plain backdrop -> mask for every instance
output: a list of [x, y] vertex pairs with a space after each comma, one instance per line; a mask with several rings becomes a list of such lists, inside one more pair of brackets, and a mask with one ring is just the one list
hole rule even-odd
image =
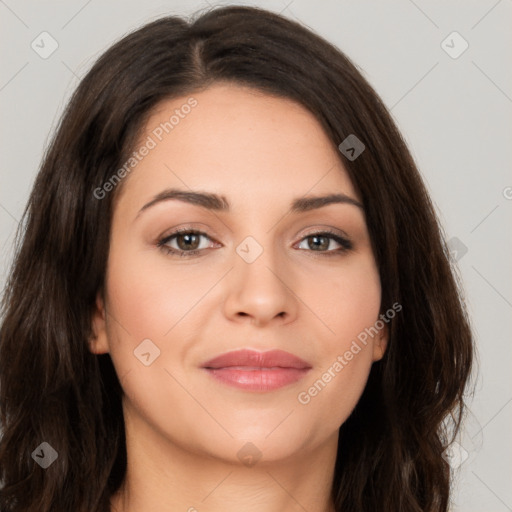
[[[512, 285], [510, 260], [511, 248], [512, 176], [510, 171], [512, 140], [511, 0], [451, 1], [272, 0], [237, 3], [260, 6], [301, 21], [344, 51], [358, 66], [388, 106], [409, 145], [433, 197], [462, 278], [478, 345], [479, 370], [475, 378], [476, 390], [466, 428], [451, 459], [457, 479], [453, 510], [467, 512], [512, 512], [512, 344], [511, 339]], [[0, 206], [0, 287], [4, 285], [13, 251], [13, 238], [47, 142], [69, 96], [96, 58], [120, 36], [159, 16], [169, 14], [187, 15], [220, 3], [199, 1], [70, 0], [66, 1], [0, 0], [1, 109]], [[51, 56], [41, 55], [43, 45], [49, 51], [58, 44]]]

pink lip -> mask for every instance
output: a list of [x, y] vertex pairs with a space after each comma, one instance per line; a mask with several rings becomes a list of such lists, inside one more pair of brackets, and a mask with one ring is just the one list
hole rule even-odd
[[311, 367], [308, 363], [290, 353], [280, 350], [273, 350], [265, 352], [244, 349], [223, 354], [206, 362], [202, 366], [211, 376], [224, 383], [238, 388], [250, 391], [269, 391], [277, 389], [297, 381], [304, 377]]

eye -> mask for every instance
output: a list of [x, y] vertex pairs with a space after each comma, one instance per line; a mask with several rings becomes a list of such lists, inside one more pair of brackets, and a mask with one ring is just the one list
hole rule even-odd
[[342, 253], [352, 249], [352, 244], [348, 239], [329, 231], [321, 231], [323, 232], [312, 233], [303, 238], [297, 248], [304, 250], [310, 250], [314, 252], [324, 253], [322, 255], [330, 256]]
[[[179, 229], [158, 241], [157, 245], [168, 254], [184, 257], [188, 257], [197, 255], [205, 249], [212, 248], [214, 244], [221, 245], [214, 241], [204, 232], [192, 229]], [[301, 250], [306, 250], [310, 252], [317, 252], [324, 256], [331, 256], [338, 255], [352, 249], [352, 244], [348, 239], [343, 237], [336, 233], [329, 231], [323, 231], [309, 234], [300, 241], [297, 248]]]
[[169, 254], [174, 254], [186, 257], [197, 254], [202, 250], [212, 247], [205, 240], [212, 240], [206, 233], [195, 230], [185, 229], [187, 230], [178, 230], [158, 241], [158, 246]]

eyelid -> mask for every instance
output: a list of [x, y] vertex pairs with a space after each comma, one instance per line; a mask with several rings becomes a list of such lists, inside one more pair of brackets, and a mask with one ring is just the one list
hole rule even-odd
[[163, 232], [163, 234], [158, 236], [157, 240], [160, 241], [171, 237], [178, 234], [185, 232], [185, 233], [192, 232], [206, 236], [211, 239], [217, 241], [216, 239], [220, 238], [213, 229], [206, 225], [202, 223], [191, 223], [175, 228], [169, 229]]
[[[212, 236], [206, 232], [195, 228], [190, 227], [178, 228], [166, 235], [159, 237], [156, 245], [161, 247], [166, 245], [169, 241], [173, 239], [182, 233], [188, 233], [198, 235], [198, 236], [208, 238], [212, 243], [223, 245], [219, 242]], [[205, 249], [194, 250], [198, 252]], [[185, 252], [194, 252], [192, 251], [182, 251]], [[174, 251], [178, 251], [177, 249], [173, 249]]]
[[300, 236], [301, 240], [306, 237], [315, 235], [320, 234], [326, 234], [335, 235], [350, 241], [349, 235], [344, 231], [340, 229], [329, 226], [317, 226], [312, 228], [308, 228], [304, 233], [299, 232], [296, 236]]

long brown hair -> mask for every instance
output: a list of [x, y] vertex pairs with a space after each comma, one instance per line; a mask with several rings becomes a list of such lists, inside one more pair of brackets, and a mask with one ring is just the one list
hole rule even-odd
[[[5, 512], [109, 511], [109, 499], [123, 481], [127, 463], [120, 386], [109, 355], [94, 355], [87, 349], [96, 295], [103, 289], [108, 252], [111, 215], [120, 187], [100, 200], [96, 192], [126, 162], [149, 115], [162, 100], [199, 91], [218, 81], [234, 82], [297, 101], [314, 114], [335, 146], [354, 133], [365, 145], [365, 150], [356, 160], [339, 155], [361, 197], [382, 284], [382, 312], [397, 302], [404, 308], [391, 322], [389, 344], [385, 357], [373, 365], [365, 391], [353, 413], [340, 428], [339, 447], [332, 492], [337, 511], [446, 512], [449, 502], [450, 470], [442, 455], [449, 440], [444, 420], [453, 418], [452, 434], [458, 430], [464, 407], [464, 391], [471, 372], [473, 345], [468, 319], [436, 215], [411, 155], [383, 103], [348, 58], [334, 46], [297, 23], [261, 9], [231, 6], [207, 11], [190, 22], [174, 16], [161, 18], [126, 36], [103, 54], [83, 79], [69, 103], [39, 171], [20, 227], [16, 255], [3, 298], [0, 337], [0, 485], [0, 509]], [[32, 453], [44, 441], [54, 448], [59, 457], [45, 470], [33, 461]]]

